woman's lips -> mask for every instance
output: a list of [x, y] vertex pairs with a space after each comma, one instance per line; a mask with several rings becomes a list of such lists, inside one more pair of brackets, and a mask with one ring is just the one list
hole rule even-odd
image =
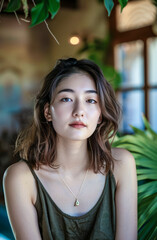
[[79, 128], [77, 129], [82, 128], [86, 127], [87, 126], [83, 123], [81, 122], [75, 122], [68, 125], [74, 128]]
[[71, 127], [76, 128], [84, 128], [86, 126], [78, 124], [77, 124], [74, 124], [70, 125]]

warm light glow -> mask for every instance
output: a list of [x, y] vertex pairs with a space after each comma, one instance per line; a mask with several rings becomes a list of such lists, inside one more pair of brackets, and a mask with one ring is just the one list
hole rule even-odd
[[75, 36], [72, 36], [70, 39], [70, 44], [75, 45], [79, 44], [80, 42], [80, 41], [79, 37]]

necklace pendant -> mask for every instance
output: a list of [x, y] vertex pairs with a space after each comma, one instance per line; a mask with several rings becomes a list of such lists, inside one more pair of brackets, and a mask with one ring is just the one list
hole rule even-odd
[[78, 199], [75, 199], [74, 206], [79, 206], [79, 202]]

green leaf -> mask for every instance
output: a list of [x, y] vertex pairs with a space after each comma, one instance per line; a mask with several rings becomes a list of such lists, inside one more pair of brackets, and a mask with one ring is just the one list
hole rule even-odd
[[136, 164], [138, 166], [144, 167], [148, 168], [152, 170], [153, 167], [154, 169], [157, 165], [156, 161], [150, 160], [147, 156], [147, 158], [141, 155], [137, 156], [137, 154], [133, 154], [135, 158]]
[[114, 4], [113, 0], [104, 0], [104, 4], [108, 12], [108, 15], [109, 17], [114, 6]]
[[147, 179], [152, 180], [156, 180], [157, 176], [157, 174], [155, 173], [153, 174], [149, 174], [151, 175], [145, 174], [146, 175], [142, 174], [144, 175], [138, 175], [137, 178], [139, 180], [146, 180]]
[[146, 134], [144, 133], [146, 132], [142, 130], [135, 127], [131, 125], [129, 125], [133, 130], [135, 134], [139, 134], [145, 136]]
[[54, 18], [54, 17], [57, 13], [60, 7], [60, 0], [48, 0], [48, 9], [51, 14], [52, 18], [51, 16], [51, 19]]
[[128, 0], [118, 0], [121, 6], [121, 13], [123, 9], [127, 4]]
[[153, 173], [155, 176], [155, 173], [157, 177], [157, 166], [156, 169], [151, 169], [151, 170], [147, 168], [144, 169], [144, 168], [137, 169], [137, 173], [140, 174], [144, 174], [142, 175], [147, 174], [148, 176], [152, 175], [153, 177]]
[[[138, 195], [139, 201], [140, 201], [150, 196], [150, 195], [157, 194], [157, 182], [155, 181], [154, 180], [154, 184], [153, 186], [153, 181], [150, 182], [145, 184], [143, 184], [138, 187], [138, 189], [139, 197]], [[146, 184], [150, 184], [150, 186], [148, 189], [147, 186], [142, 189], [139, 187], [143, 187], [143, 185], [147, 185]], [[144, 192], [139, 192], [139, 191], [143, 191]]]
[[148, 203], [146, 208], [145, 205], [142, 207], [142, 211], [141, 211], [142, 213], [140, 214], [139, 221], [139, 227], [141, 227], [145, 222], [147, 218], [148, 220], [148, 216], [151, 217], [149, 216], [153, 215], [155, 210], [156, 210], [157, 206], [157, 199], [155, 196], [154, 198], [150, 203], [149, 201], [149, 205]]
[[148, 183], [143, 184], [138, 187], [138, 193], [140, 193], [147, 192], [149, 196], [150, 195], [153, 194], [157, 192], [157, 181], [153, 181]]
[[18, 10], [21, 6], [21, 0], [10, 0], [10, 1], [7, 7], [4, 11], [7, 12], [13, 12]]
[[48, 10], [48, 6], [46, 2], [47, 1], [42, 1], [44, 2], [39, 3], [34, 7], [31, 9], [31, 15], [32, 21], [30, 27], [32, 27], [42, 22], [47, 19], [49, 15]]
[[[151, 239], [149, 240], [154, 240], [157, 238], [155, 238], [157, 235], [157, 230], [156, 223], [157, 225], [156, 218], [156, 214], [151, 214], [153, 215], [149, 216], [146, 218], [144, 223], [140, 229], [138, 236], [138, 239], [142, 240]], [[155, 234], [156, 232], [156, 236]]]
[[[157, 225], [152, 233], [151, 231], [151, 235], [150, 235], [149, 239], [155, 239], [155, 238], [157, 235]], [[156, 4], [156, 6], [157, 6], [157, 5]]]
[[154, 132], [149, 123], [143, 114], [143, 118], [144, 124], [147, 129], [153, 137], [157, 139], [157, 134]]

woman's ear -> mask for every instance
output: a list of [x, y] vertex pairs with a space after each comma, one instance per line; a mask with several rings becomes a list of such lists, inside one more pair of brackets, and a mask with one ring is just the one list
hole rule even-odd
[[102, 115], [100, 115], [98, 121], [97, 125], [98, 123], [99, 125], [102, 121]]
[[46, 103], [44, 107], [44, 115], [47, 121], [52, 121], [52, 116], [50, 110], [50, 104], [48, 103]]

